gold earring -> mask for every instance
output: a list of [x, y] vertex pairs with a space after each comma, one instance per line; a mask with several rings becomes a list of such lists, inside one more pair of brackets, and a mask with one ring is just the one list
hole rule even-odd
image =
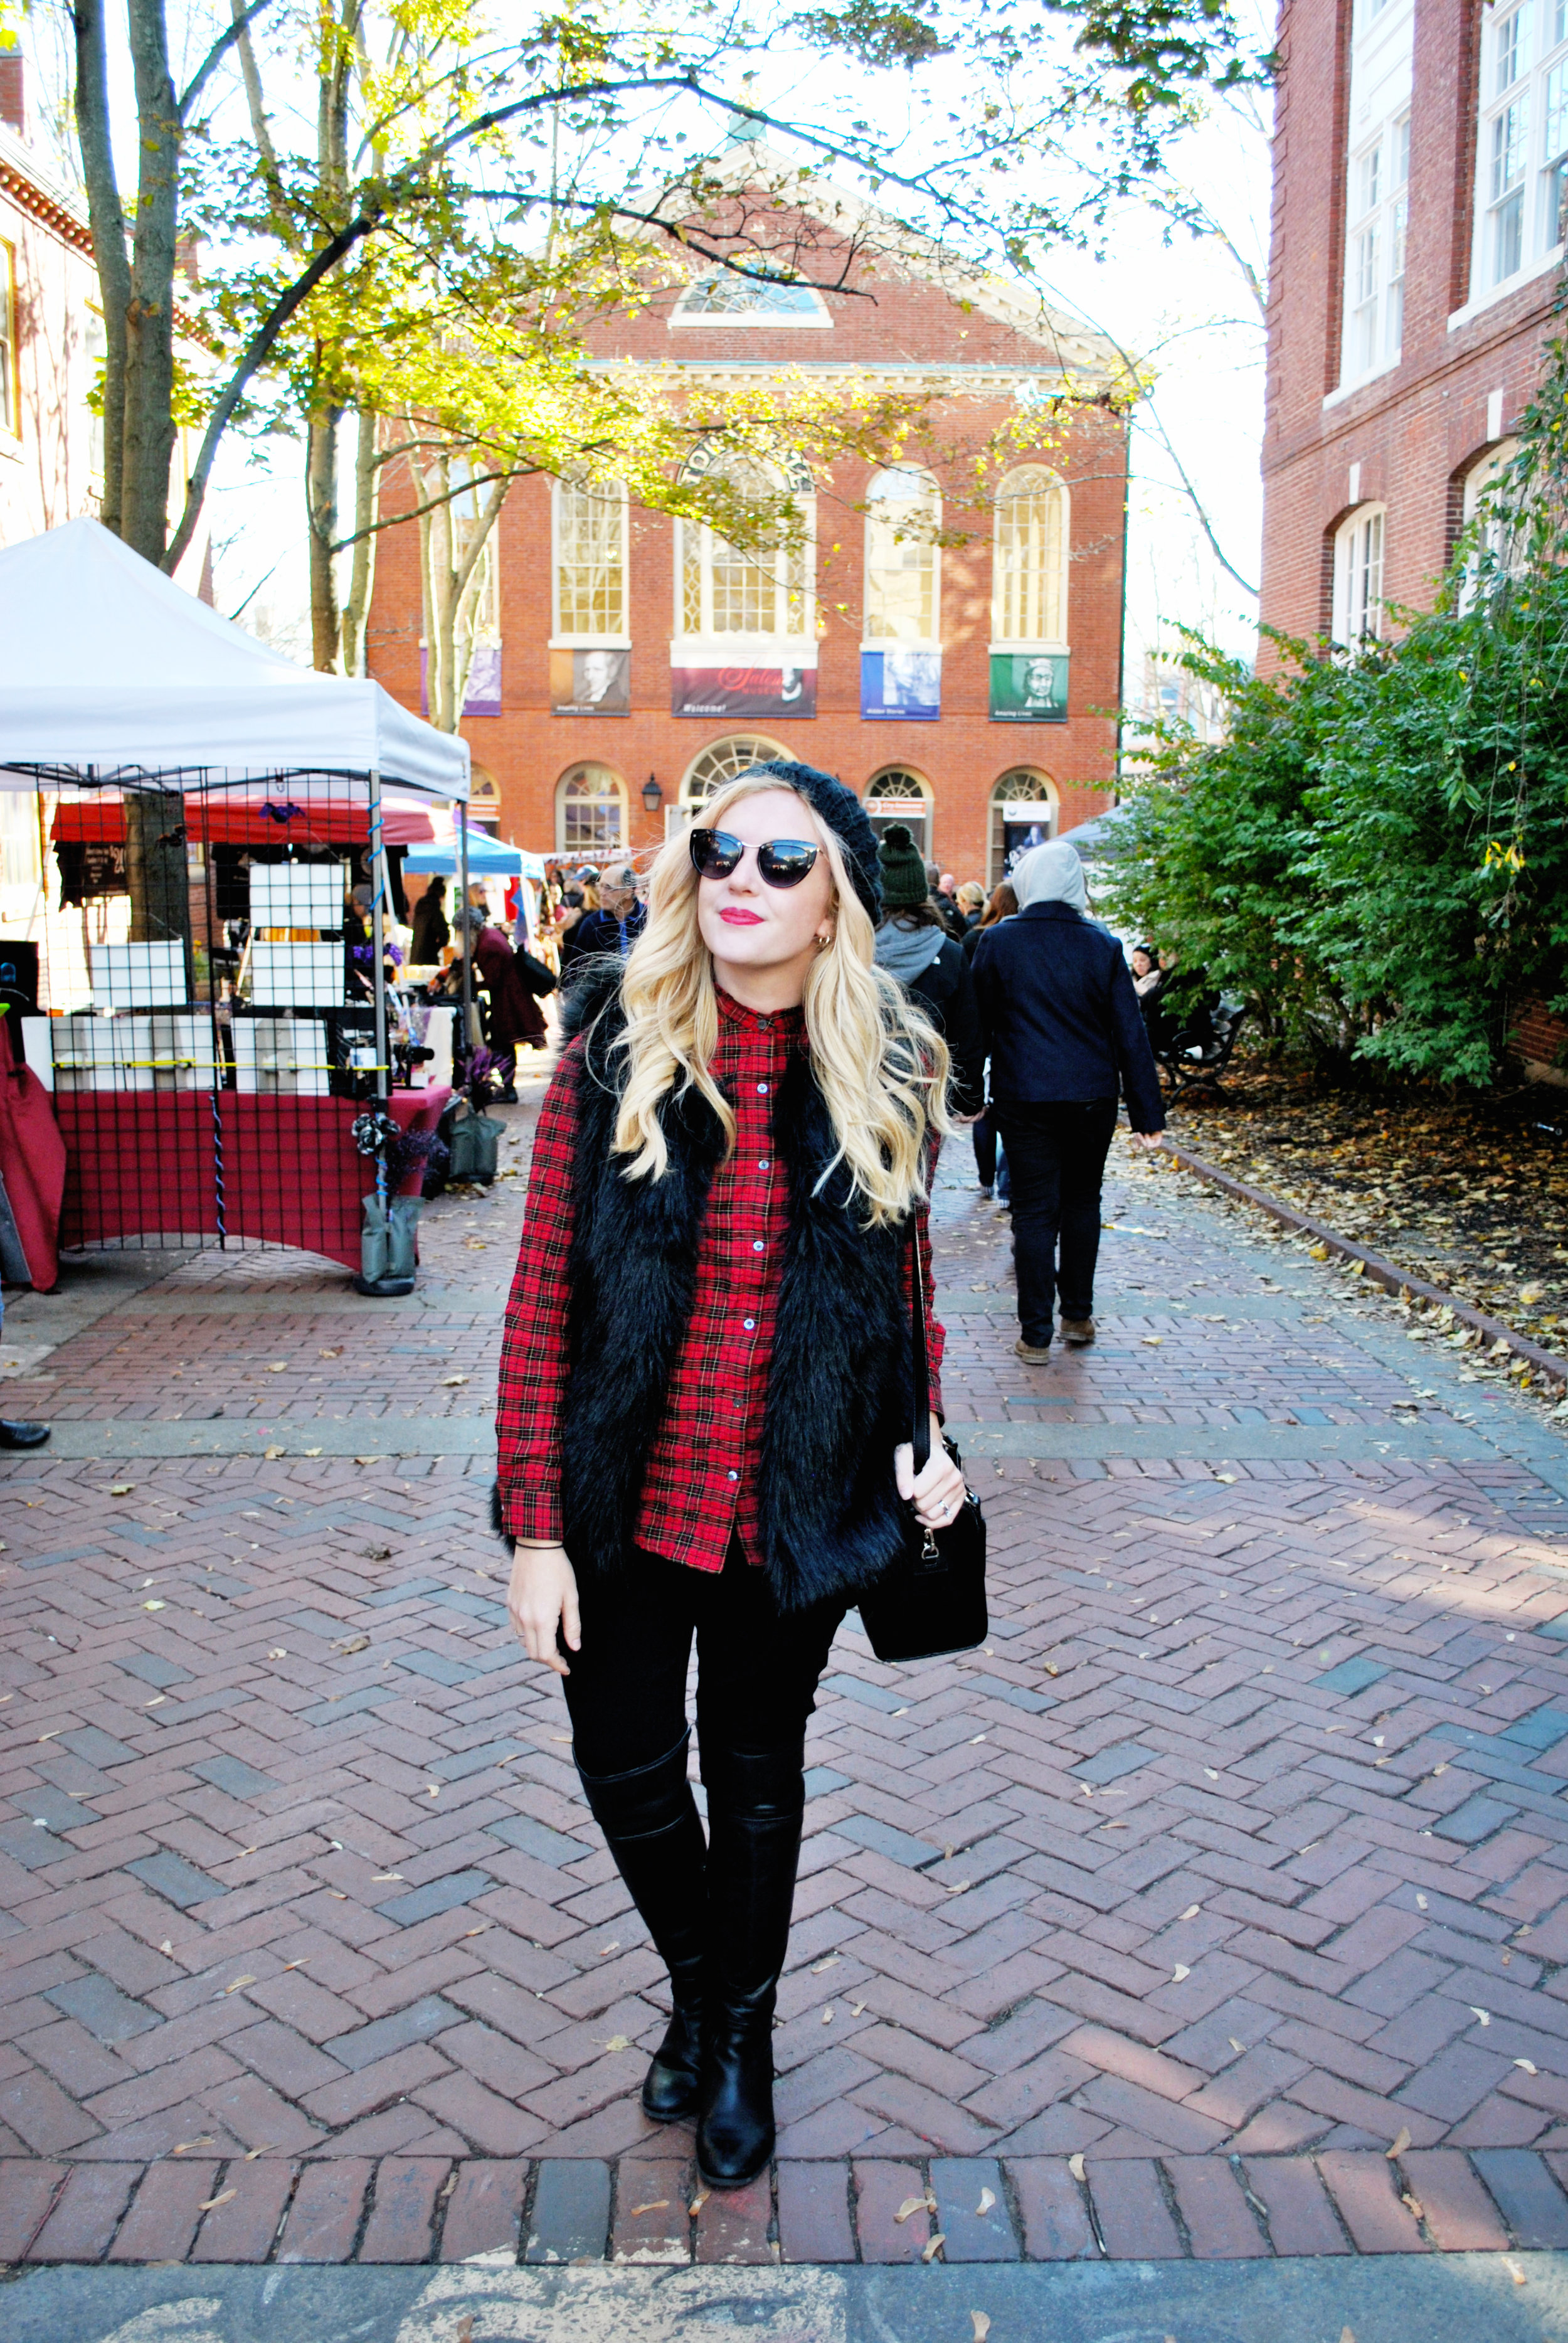
[[830, 948], [834, 940], [833, 933], [823, 934], [819, 933], [816, 940], [819, 950], [825, 950]]

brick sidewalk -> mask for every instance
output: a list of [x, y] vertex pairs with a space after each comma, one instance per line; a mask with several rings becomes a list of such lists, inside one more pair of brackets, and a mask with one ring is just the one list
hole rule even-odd
[[[412, 1303], [357, 1302], [340, 1273], [292, 1255], [205, 1256], [139, 1288], [100, 1262], [8, 1314], [7, 1411], [49, 1413], [77, 1453], [14, 1460], [0, 1484], [0, 2260], [410, 2261], [518, 2248], [526, 2259], [899, 2261], [1082, 2257], [1228, 2257], [1568, 2245], [1568, 1604], [1567, 1445], [1346, 1278], [1253, 1232], [1176, 1175], [1116, 1162], [1095, 1350], [1033, 1371], [1013, 1360], [1006, 1235], [954, 1152], [938, 1202], [948, 1401], [992, 1524], [993, 1631], [984, 1653], [903, 1673], [878, 1666], [851, 1626], [840, 1638], [812, 1727], [807, 1845], [778, 2035], [779, 2164], [756, 2190], [698, 2201], [688, 2129], [648, 2127], [635, 2095], [660, 2018], [659, 1969], [580, 1805], [558, 1694], [515, 1654], [500, 1610], [502, 1560], [484, 1530], [495, 1354], [522, 1181], [432, 1210]], [[519, 1168], [538, 1084], [514, 1116]]]

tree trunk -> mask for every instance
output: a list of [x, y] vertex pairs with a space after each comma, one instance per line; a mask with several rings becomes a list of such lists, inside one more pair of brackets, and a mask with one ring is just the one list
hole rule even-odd
[[342, 616], [342, 662], [345, 674], [363, 678], [369, 674], [367, 653], [369, 611], [374, 592], [376, 533], [378, 507], [377, 418], [367, 408], [359, 408], [356, 460], [354, 529], [356, 533], [348, 592]]
[[337, 672], [341, 632], [334, 551], [337, 532], [337, 429], [342, 409], [332, 406], [309, 417], [307, 439], [307, 498], [313, 666], [321, 670]]
[[182, 944], [187, 1000], [194, 998], [195, 980], [184, 798], [178, 790], [126, 789], [124, 797], [127, 883], [131, 907], [130, 940], [136, 941], [177, 940]]
[[75, 0], [73, 12], [75, 45], [75, 114], [88, 197], [90, 228], [102, 301], [106, 337], [104, 384], [104, 482], [100, 518], [106, 528], [119, 535], [121, 525], [123, 427], [126, 376], [126, 319], [131, 297], [131, 279], [126, 243], [126, 224], [113, 163], [103, 0]]
[[167, 541], [170, 462], [177, 432], [172, 415], [174, 372], [174, 297], [181, 126], [168, 62], [164, 0], [129, 0], [128, 15], [138, 123], [139, 168], [126, 335], [120, 533], [125, 541], [156, 565], [161, 562]]

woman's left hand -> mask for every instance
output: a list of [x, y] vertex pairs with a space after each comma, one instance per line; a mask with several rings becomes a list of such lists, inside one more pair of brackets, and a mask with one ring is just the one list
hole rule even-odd
[[897, 1489], [901, 1499], [912, 1500], [917, 1519], [928, 1529], [945, 1529], [957, 1516], [965, 1500], [965, 1479], [943, 1446], [940, 1423], [933, 1412], [931, 1418], [931, 1450], [926, 1467], [918, 1476], [914, 1473], [912, 1443], [897, 1446], [894, 1458]]

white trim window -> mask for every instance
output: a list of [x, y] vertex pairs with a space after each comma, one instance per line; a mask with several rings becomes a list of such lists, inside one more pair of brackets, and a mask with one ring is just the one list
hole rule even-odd
[[940, 639], [940, 554], [941, 498], [933, 477], [917, 467], [894, 467], [877, 474], [868, 492], [865, 544], [864, 642], [869, 648], [888, 641], [937, 647]]
[[1402, 331], [1411, 126], [1408, 111], [1392, 123], [1380, 125], [1373, 139], [1352, 158], [1350, 170], [1352, 223], [1347, 249], [1345, 379], [1356, 379], [1372, 374], [1399, 358]]
[[1523, 554], [1495, 498], [1487, 496], [1519, 450], [1519, 440], [1511, 437], [1503, 440], [1473, 465], [1462, 483], [1462, 523], [1467, 530], [1480, 518], [1475, 543], [1468, 552], [1460, 599], [1462, 608], [1470, 608], [1484, 580], [1492, 584], [1517, 571]]
[[[797, 460], [780, 468], [745, 454], [721, 450], [700, 463], [705, 477], [722, 477], [738, 496], [763, 501], [791, 490], [801, 527], [770, 545], [732, 546], [703, 522], [676, 521], [676, 632], [678, 643], [792, 649], [798, 655], [806, 643], [815, 644], [814, 563], [815, 499], [808, 469]], [[687, 468], [692, 472], [706, 452], [699, 448]]]
[[1334, 539], [1332, 635], [1335, 643], [1353, 653], [1358, 644], [1382, 637], [1383, 612], [1383, 571], [1386, 510], [1381, 504], [1362, 506], [1342, 525]]
[[701, 749], [693, 759], [683, 779], [679, 793], [680, 807], [688, 813], [695, 811], [720, 789], [758, 764], [789, 757], [789, 751], [779, 742], [766, 735], [747, 733], [726, 736]]
[[553, 493], [553, 642], [628, 647], [628, 498], [624, 485], [563, 478], [555, 482]]
[[628, 799], [625, 782], [608, 766], [593, 761], [572, 766], [561, 778], [557, 788], [557, 851], [575, 859], [598, 863], [627, 844]]
[[1549, 266], [1563, 244], [1563, 203], [1568, 195], [1568, 0], [1517, 0], [1517, 5], [1483, 10], [1482, 29], [1481, 106], [1477, 145], [1475, 226], [1472, 272], [1473, 303], [1481, 303]]
[[16, 316], [15, 248], [9, 242], [0, 238], [0, 429], [14, 437], [20, 435], [19, 407], [19, 382], [15, 333]]
[[812, 287], [722, 267], [696, 280], [682, 292], [668, 318], [670, 327], [760, 328], [770, 330], [832, 329], [834, 319], [821, 296]]
[[1023, 466], [1005, 475], [997, 490], [993, 561], [992, 641], [995, 647], [1067, 650], [1070, 502], [1067, 488], [1054, 473], [1040, 466]]

